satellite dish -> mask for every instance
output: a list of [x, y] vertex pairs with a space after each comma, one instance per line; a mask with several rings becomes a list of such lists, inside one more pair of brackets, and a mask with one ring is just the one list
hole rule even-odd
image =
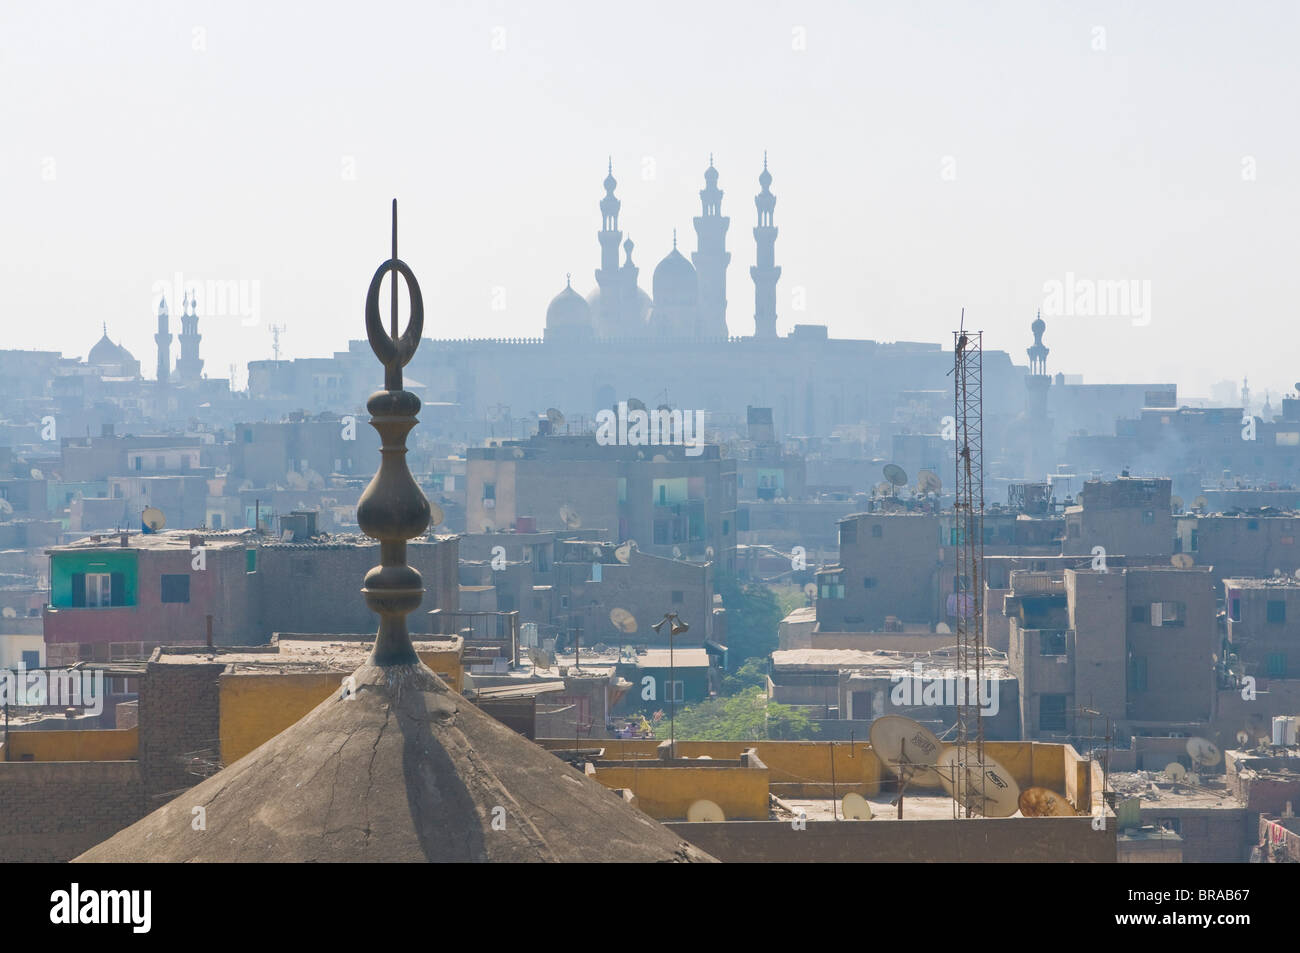
[[872, 820], [873, 814], [870, 803], [861, 795], [852, 792], [845, 795], [841, 803], [845, 819], [854, 820]]
[[17, 614], [15, 608], [6, 605], [0, 613], [4, 618], [9, 619], [16, 618]]
[[1035, 786], [1027, 789], [1021, 793], [1018, 799], [1018, 807], [1023, 817], [1053, 817], [1076, 816], [1076, 812], [1064, 796], [1048, 788]]
[[688, 808], [687, 817], [688, 822], [712, 822], [716, 823], [725, 821], [725, 816], [721, 808], [715, 803], [705, 798], [692, 803]]
[[1184, 502], [1180, 496], [1171, 496], [1171, 507], [1174, 512], [1181, 512], [1184, 508]]
[[817, 594], [817, 587], [815, 583], [807, 583], [804, 587], [804, 592], [807, 597], [816, 599]]
[[883, 473], [887, 481], [894, 486], [902, 486], [908, 484], [908, 476], [905, 470], [901, 467], [895, 464], [888, 464], [883, 468]]
[[705, 554], [707, 559], [712, 559], [714, 556], [714, 550], [712, 546], [707, 546], [705, 550]]
[[549, 670], [554, 667], [555, 660], [553, 654], [544, 649], [534, 648], [529, 650], [529, 658], [536, 670]]
[[568, 505], [564, 505], [560, 507], [559, 515], [561, 520], [567, 529], [576, 529], [581, 527], [581, 518], [575, 509]]
[[673, 558], [676, 559], [681, 559], [682, 555], [682, 551], [680, 546], [674, 545], [672, 550]]
[[627, 400], [627, 407], [629, 411], [636, 410], [646, 411], [648, 409], [646, 404], [638, 398], [632, 397]]
[[286, 484], [289, 488], [302, 490], [307, 488], [307, 480], [299, 473], [290, 469], [286, 474]]
[[972, 812], [987, 817], [1011, 817], [1019, 808], [1020, 789], [1013, 776], [997, 761], [986, 755], [982, 771], [978, 762], [967, 762], [964, 772], [959, 772], [957, 762], [960, 753], [956, 747], [947, 747], [941, 755], [936, 770], [945, 789], [956, 800], [970, 803]]
[[1237, 732], [1236, 739], [1239, 745], [1244, 746], [1250, 743], [1250, 734], [1246, 731], [1242, 730]]
[[884, 715], [873, 720], [870, 726], [870, 741], [872, 750], [891, 772], [904, 782], [932, 786], [939, 784], [941, 780], [933, 769], [941, 754], [942, 746], [933, 732], [912, 719], [899, 715]]
[[928, 493], [930, 492], [939, 493], [942, 487], [942, 482], [940, 478], [933, 470], [923, 469], [918, 472], [918, 483], [922, 492]]
[[429, 527], [433, 528], [441, 525], [444, 520], [444, 511], [435, 503], [429, 502], [430, 512], [430, 518]]
[[1194, 559], [1189, 553], [1176, 553], [1171, 558], [1171, 562], [1174, 567], [1181, 569], [1190, 569], [1194, 563]]
[[37, 480], [43, 479], [43, 472], [38, 468], [32, 468], [30, 472], [31, 478]]
[[562, 427], [565, 423], [565, 418], [561, 411], [555, 408], [548, 408], [546, 412], [546, 416], [553, 428]]
[[1199, 510], [1205, 510], [1208, 506], [1208, 499], [1203, 495], [1199, 495], [1193, 502], [1193, 508]]
[[162, 511], [156, 507], [146, 507], [143, 512], [142, 517], [142, 523], [152, 532], [157, 532], [163, 529], [166, 525], [166, 520]]
[[936, 634], [951, 634], [951, 627], [946, 623], [941, 622], [936, 625]]
[[618, 562], [625, 565], [629, 563], [631, 554], [635, 548], [635, 544], [631, 541], [628, 541], [615, 548], [614, 554]]
[[513, 448], [512, 455], [517, 459], [523, 459], [525, 455], [524, 449], [520, 448]]
[[627, 634], [632, 634], [638, 631], [638, 625], [633, 615], [627, 610], [620, 608], [613, 608], [610, 613], [610, 622], [621, 632]]
[[0, 514], [8, 515], [13, 513], [13, 505], [7, 500], [0, 498]]
[[1194, 737], [1187, 740], [1186, 750], [1194, 763], [1204, 767], [1211, 767], [1218, 764], [1221, 759], [1221, 754], [1217, 746], [1206, 738]]
[[876, 485], [874, 492], [876, 496], [889, 496], [892, 492], [892, 484], [886, 481]]
[[668, 457], [661, 453], [656, 453], [652, 458], [651, 463], [668, 463]]
[[1167, 779], [1174, 783], [1180, 782], [1187, 774], [1187, 770], [1179, 762], [1170, 762], [1164, 770], [1164, 774]]

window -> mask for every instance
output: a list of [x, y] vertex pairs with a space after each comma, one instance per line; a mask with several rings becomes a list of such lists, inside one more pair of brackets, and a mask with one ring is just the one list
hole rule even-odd
[[1129, 681], [1128, 688], [1130, 692], [1145, 692], [1147, 688], [1147, 658], [1132, 656], [1129, 663]]
[[854, 521], [840, 523], [839, 532], [839, 540], [841, 545], [857, 543], [857, 523]]
[[1066, 727], [1066, 696], [1062, 694], [1045, 694], [1040, 696], [1039, 719], [1039, 731], [1064, 731]]
[[1198, 551], [1199, 545], [1199, 530], [1194, 528], [1191, 532], [1190, 546], [1190, 550], [1194, 552]]
[[256, 572], [257, 566], [257, 551], [254, 549], [248, 549], [246, 552], [246, 573], [252, 573]]
[[1285, 653], [1269, 653], [1266, 658], [1266, 671], [1269, 676], [1283, 678], [1287, 677], [1287, 657]]
[[1230, 620], [1237, 622], [1241, 621], [1241, 599], [1238, 597], [1233, 597], [1230, 601]]
[[871, 528], [871, 534], [873, 538], [881, 538], [883, 534], [883, 527], [879, 524], [873, 524]]
[[315, 575], [315, 566], [313, 560], [306, 558], [294, 560], [291, 575], [299, 577], [311, 577]]
[[1142, 511], [1141, 522], [1145, 525], [1153, 525], [1155, 521], [1155, 516], [1154, 511]]
[[1062, 630], [1049, 631], [1045, 630], [1040, 633], [1040, 655], [1045, 656], [1066, 656], [1066, 632]]
[[161, 579], [161, 603], [188, 603], [190, 599], [190, 578], [188, 574], [162, 574]]
[[496, 500], [495, 489], [495, 482], [491, 483], [485, 482], [483, 485], [483, 500]]
[[1151, 625], [1156, 626], [1184, 626], [1186, 615], [1185, 604], [1181, 602], [1156, 602], [1151, 604]]
[[1251, 531], [1257, 531], [1259, 528], [1259, 523], [1257, 519], [1251, 519], [1247, 521], [1247, 529]]
[[1071, 538], [1080, 538], [1080, 527], [1078, 523], [1071, 522], [1068, 526], [1068, 536]]
[[1148, 607], [1144, 604], [1132, 605], [1130, 617], [1131, 623], [1140, 624], [1149, 624], [1150, 619], [1148, 612]]
[[1269, 624], [1283, 624], [1286, 620], [1286, 605], [1284, 601], [1280, 600], [1269, 600], [1266, 605], [1266, 619]]
[[560, 595], [560, 606], [563, 610], [569, 608], [569, 595]]
[[876, 580], [872, 577], [864, 577], [863, 582], [863, 589], [871, 589], [876, 587]]
[[722, 523], [722, 534], [724, 537], [728, 535], [730, 531], [729, 520], [724, 519]]
[[684, 701], [684, 682], [681, 680], [665, 681], [665, 689], [668, 695], [665, 700], [679, 703]]
[[29, 670], [35, 669], [40, 667], [40, 652], [37, 650], [23, 650], [21, 654], [21, 663], [23, 667]]
[[125, 581], [123, 573], [77, 573], [72, 576], [72, 607], [101, 608], [125, 605]]
[[656, 545], [667, 545], [670, 541], [670, 523], [667, 521], [660, 520], [654, 522], [653, 540]]
[[844, 599], [844, 586], [840, 576], [828, 576], [823, 579], [820, 588], [820, 597], [826, 599]]
[[673, 604], [684, 604], [684, 592], [681, 590], [673, 590], [671, 593], [671, 599]]

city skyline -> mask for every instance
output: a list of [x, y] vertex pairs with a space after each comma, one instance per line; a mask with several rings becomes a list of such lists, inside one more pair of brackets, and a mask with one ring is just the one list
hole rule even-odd
[[[832, 338], [946, 342], [963, 306], [992, 346], [1020, 357], [1049, 282], [1149, 282], [1149, 316], [1046, 315], [1053, 370], [1099, 382], [1170, 379], [1188, 396], [1208, 396], [1215, 383], [1250, 377], [1252, 393], [1280, 398], [1296, 378], [1282, 352], [1253, 346], [1300, 291], [1278, 223], [1297, 204], [1295, 136], [1277, 123], [1296, 73], [1277, 45], [1294, 11], [1278, 6], [1224, 23], [1207, 5], [1182, 8], [1177, 26], [1117, 6], [1052, 13], [1014, 5], [990, 13], [956, 6], [928, 15], [885, 8], [754, 6], [752, 16], [669, 5], [677, 15], [639, 26], [639, 48], [600, 40], [625, 18], [582, 4], [564, 21], [507, 3], [486, 12], [442, 11], [436, 33], [414, 12], [408, 36], [349, 26], [355, 64], [339, 67], [344, 25], [335, 8], [302, 25], [284, 11], [266, 11], [254, 32], [247, 8], [156, 12], [125, 30], [89, 7], [55, 13], [54, 43], [24, 42], [36, 25], [21, 11], [5, 12], [4, 79], [23, 75], [32, 95], [4, 107], [13, 138], [0, 154], [11, 227], [3, 240], [3, 305], [11, 316], [50, 310], [62, 316], [57, 342], [41, 322], [10, 321], [10, 345], [85, 356], [106, 321], [110, 336], [152, 368], [152, 288], [180, 273], [197, 282], [256, 282], [259, 318], [200, 314], [208, 376], [272, 354], [271, 324], [284, 327], [284, 357], [324, 356], [346, 348], [364, 291], [354, 269], [394, 193], [405, 207], [404, 255], [428, 275], [428, 337], [540, 337], [547, 305], [570, 273], [584, 296], [596, 285], [599, 184], [611, 155], [623, 208], [620, 228], [635, 241], [643, 273], [669, 252], [675, 227], [688, 254], [704, 171], [713, 153], [729, 218], [728, 333], [753, 334], [754, 195], [765, 149], [775, 178], [779, 334], [799, 323], [827, 324]], [[440, 92], [423, 100], [385, 95], [393, 83]], [[439, 55], [416, 57], [432, 35]], [[91, 68], [103, 79], [80, 96]]]

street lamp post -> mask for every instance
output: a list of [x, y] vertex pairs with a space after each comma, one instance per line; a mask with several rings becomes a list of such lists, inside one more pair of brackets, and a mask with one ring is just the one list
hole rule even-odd
[[672, 622], [669, 629], [670, 645], [670, 677], [669, 681], [670, 709], [670, 751], [672, 759], [676, 758], [675, 739], [675, 677], [674, 636], [686, 632], [689, 628], [689, 624], [681, 620], [675, 612], [667, 612], [660, 621], [651, 627], [658, 634], [666, 623]]

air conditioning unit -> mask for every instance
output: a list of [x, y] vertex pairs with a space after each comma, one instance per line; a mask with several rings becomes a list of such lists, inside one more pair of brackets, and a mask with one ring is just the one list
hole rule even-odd
[[483, 509], [495, 509], [495, 498], [484, 498], [482, 501]]

